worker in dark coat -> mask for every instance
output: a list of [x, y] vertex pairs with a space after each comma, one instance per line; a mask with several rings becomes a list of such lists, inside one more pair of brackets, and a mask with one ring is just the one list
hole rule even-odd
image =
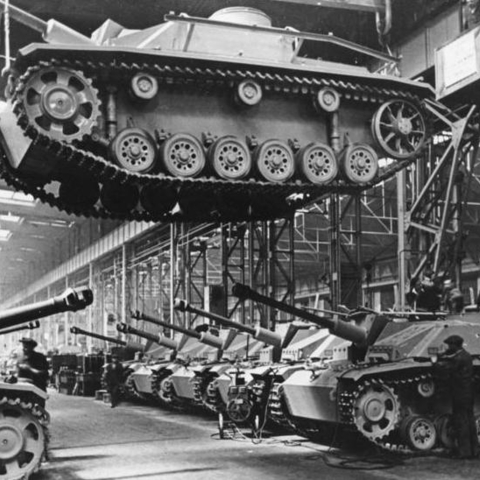
[[479, 446], [474, 411], [473, 365], [471, 356], [463, 347], [463, 338], [457, 335], [452, 335], [444, 340], [448, 347], [446, 351], [439, 356], [436, 366], [437, 370], [447, 383], [451, 397], [452, 405], [452, 420], [455, 437], [456, 451], [454, 451], [454, 456], [461, 459], [478, 457], [479, 451]]
[[102, 379], [105, 386], [110, 395], [111, 407], [112, 409], [118, 404], [121, 397], [123, 385], [124, 375], [124, 370], [122, 365], [119, 360], [118, 356], [114, 354], [112, 357], [112, 361], [104, 366], [103, 378]]
[[39, 388], [46, 391], [49, 374], [48, 370], [49, 368], [48, 362], [46, 356], [39, 352], [35, 351], [37, 343], [34, 339], [25, 337], [20, 340], [23, 346], [23, 349], [17, 360], [17, 376], [20, 381], [24, 380], [32, 383]]

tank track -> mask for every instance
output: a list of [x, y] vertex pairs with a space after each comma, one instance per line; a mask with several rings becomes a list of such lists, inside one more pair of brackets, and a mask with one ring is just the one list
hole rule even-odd
[[162, 386], [162, 382], [170, 375], [170, 371], [153, 371], [151, 376], [151, 380], [152, 392], [154, 399], [158, 402], [161, 407], [172, 409], [173, 408], [173, 404], [170, 398], [163, 393]]
[[281, 383], [276, 381], [272, 386], [269, 394], [268, 401], [268, 407], [267, 411], [268, 417], [271, 420], [277, 425], [288, 430], [293, 431], [300, 434], [300, 430], [291, 420], [286, 414], [286, 410], [284, 406], [284, 401]]
[[225, 412], [225, 405], [221, 397], [220, 393], [218, 389], [217, 377], [213, 377], [208, 383], [205, 390], [203, 401], [203, 403], [206, 409], [214, 413], [220, 413]]
[[146, 396], [137, 391], [133, 381], [132, 376], [131, 376], [134, 372], [132, 371], [126, 378], [123, 385], [123, 388], [128, 398], [135, 400], [140, 400], [144, 401], [147, 400]]
[[184, 404], [177, 396], [172, 382], [168, 375], [163, 377], [160, 383], [158, 392], [156, 398], [161, 398], [164, 405], [173, 410], [178, 411], [183, 411], [187, 410], [187, 405]]
[[[50, 433], [48, 427], [50, 423], [50, 415], [42, 406], [32, 401], [25, 401], [20, 398], [13, 395], [11, 396], [3, 396], [0, 400], [0, 405], [9, 405], [19, 407], [25, 411], [30, 413], [38, 421], [42, 428], [44, 435], [45, 441], [43, 453], [41, 460], [35, 468], [34, 472], [39, 470], [40, 466], [43, 461], [48, 460], [48, 449], [50, 441]], [[28, 478], [33, 472], [24, 475], [21, 480], [28, 480]]]
[[[340, 393], [338, 401], [342, 422], [355, 426], [354, 411], [355, 403], [364, 389], [366, 385], [383, 385], [398, 390], [415, 386], [423, 381], [430, 380], [431, 376], [427, 374], [421, 374], [413, 376], [406, 376], [394, 379], [386, 379], [378, 378], [367, 380], [359, 385], [352, 391], [345, 391]], [[398, 412], [396, 421], [392, 431], [380, 438], [371, 439], [370, 437], [366, 439], [384, 450], [411, 455], [421, 455], [425, 452], [414, 450], [405, 442], [400, 433], [400, 426], [406, 412], [405, 406]]]
[[[183, 195], [257, 195], [261, 198], [280, 198], [284, 200], [292, 194], [305, 194], [305, 198], [297, 204], [292, 204], [292, 208], [297, 208], [331, 192], [345, 193], [354, 190], [363, 190], [390, 177], [414, 160], [394, 162], [371, 182], [364, 185], [347, 184], [342, 180], [335, 180], [332, 184], [321, 186], [299, 181], [290, 181], [283, 184], [277, 184], [256, 180], [242, 180], [230, 181], [214, 177], [190, 178], [169, 177], [163, 174], [140, 174], [128, 171], [112, 163], [101, 156], [84, 150], [76, 144], [69, 144], [51, 139], [40, 133], [29, 121], [22, 96], [27, 79], [40, 68], [51, 66], [73, 68], [93, 76], [98, 72], [114, 70], [119, 77], [129, 75], [133, 70], [150, 73], [165, 83], [186, 84], [195, 84], [200, 88], [210, 88], [218, 84], [227, 85], [246, 79], [255, 79], [263, 84], [263, 88], [287, 94], [310, 95], [321, 87], [334, 87], [343, 98], [364, 102], [382, 102], [390, 98], [398, 98], [422, 102], [414, 92], [364, 85], [359, 82], [346, 81], [300, 72], [299, 76], [241, 69], [193, 67], [176, 65], [160, 65], [108, 62], [53, 60], [49, 62], [41, 61], [37, 65], [28, 67], [16, 82], [12, 95], [12, 101], [19, 125], [24, 129], [26, 135], [32, 139], [34, 145], [60, 158], [65, 167], [80, 168], [94, 176], [99, 182], [113, 182], [119, 185], [131, 185], [138, 189], [146, 187], [174, 188]], [[115, 213], [95, 205], [91, 207], [70, 205], [41, 185], [32, 183], [17, 176], [3, 156], [0, 174], [10, 186], [33, 196], [45, 203], [69, 214], [89, 217], [144, 221], [179, 221], [178, 214], [172, 213], [157, 215], [140, 208], [127, 213]], [[237, 215], [231, 219], [224, 213], [221, 220], [238, 220]], [[196, 211], [195, 220], [212, 220], [212, 218], [199, 219]]]

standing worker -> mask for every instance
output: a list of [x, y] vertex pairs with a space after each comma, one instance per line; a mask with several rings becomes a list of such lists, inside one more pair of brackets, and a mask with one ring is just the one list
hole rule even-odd
[[119, 360], [118, 356], [114, 354], [111, 362], [106, 364], [104, 368], [103, 379], [106, 388], [110, 395], [111, 404], [111, 408], [114, 408], [119, 402], [122, 391], [124, 372], [123, 367]]
[[454, 451], [454, 457], [459, 459], [474, 458], [478, 456], [479, 452], [479, 448], [474, 409], [473, 372], [472, 357], [463, 347], [463, 338], [457, 335], [451, 335], [443, 341], [448, 347], [444, 354], [440, 355], [436, 364], [437, 373], [446, 381], [451, 396], [452, 406], [452, 419], [455, 438], [456, 451]]
[[49, 366], [46, 357], [42, 353], [35, 351], [37, 343], [33, 338], [23, 337], [20, 341], [23, 345], [23, 349], [17, 360], [17, 374], [19, 381], [23, 380], [33, 384], [44, 391], [46, 391], [49, 374], [48, 370]]

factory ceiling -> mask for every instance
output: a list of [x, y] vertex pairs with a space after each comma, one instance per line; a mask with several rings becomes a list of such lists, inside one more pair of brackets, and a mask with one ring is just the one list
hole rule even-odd
[[[162, 23], [165, 15], [171, 12], [186, 13], [191, 16], [207, 17], [219, 9], [239, 5], [261, 9], [270, 16], [274, 27], [289, 26], [303, 31], [326, 34], [332, 34], [374, 49], [381, 50], [376, 23], [376, 15], [372, 7], [384, 7], [388, 0], [336, 0], [321, 2], [312, 1], [264, 0], [155, 0], [81, 0], [11, 0], [10, 4], [21, 8], [45, 20], [53, 18], [85, 34], [89, 35], [107, 19], [111, 19], [127, 28], [139, 29]], [[0, 180], [0, 289], [13, 286], [18, 289], [35, 268], [48, 269], [48, 260], [60, 243], [72, 241], [72, 231], [89, 220], [67, 215], [13, 191], [10, 187]], [[426, 18], [436, 9], [445, 7], [455, 2], [447, 0], [433, 0], [425, 3], [414, 0], [392, 0], [392, 36], [397, 38]], [[41, 41], [40, 35], [11, 19], [10, 36], [12, 57], [19, 48], [35, 41]], [[2, 37], [1, 43], [3, 51], [4, 42]]]

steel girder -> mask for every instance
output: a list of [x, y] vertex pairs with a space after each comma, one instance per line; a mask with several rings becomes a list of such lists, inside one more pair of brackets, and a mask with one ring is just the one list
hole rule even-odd
[[[479, 135], [478, 119], [475, 107], [471, 107], [466, 113], [460, 114], [435, 101], [427, 101], [424, 105], [432, 117], [435, 130], [429, 148], [427, 161], [418, 161], [409, 171], [409, 178], [405, 178], [405, 197], [399, 196], [399, 212], [405, 211], [405, 225], [406, 237], [399, 239], [399, 251], [403, 249], [402, 244], [405, 239], [404, 249], [410, 252], [407, 256], [399, 255], [400, 261], [407, 260], [407, 268], [400, 264], [400, 281], [402, 285], [412, 285], [423, 275], [433, 278], [449, 278], [456, 281], [459, 286], [461, 281], [461, 267], [463, 255], [463, 236], [462, 227], [464, 220], [464, 214], [469, 198], [472, 177], [477, 158]], [[399, 230], [400, 238], [403, 230]]]

